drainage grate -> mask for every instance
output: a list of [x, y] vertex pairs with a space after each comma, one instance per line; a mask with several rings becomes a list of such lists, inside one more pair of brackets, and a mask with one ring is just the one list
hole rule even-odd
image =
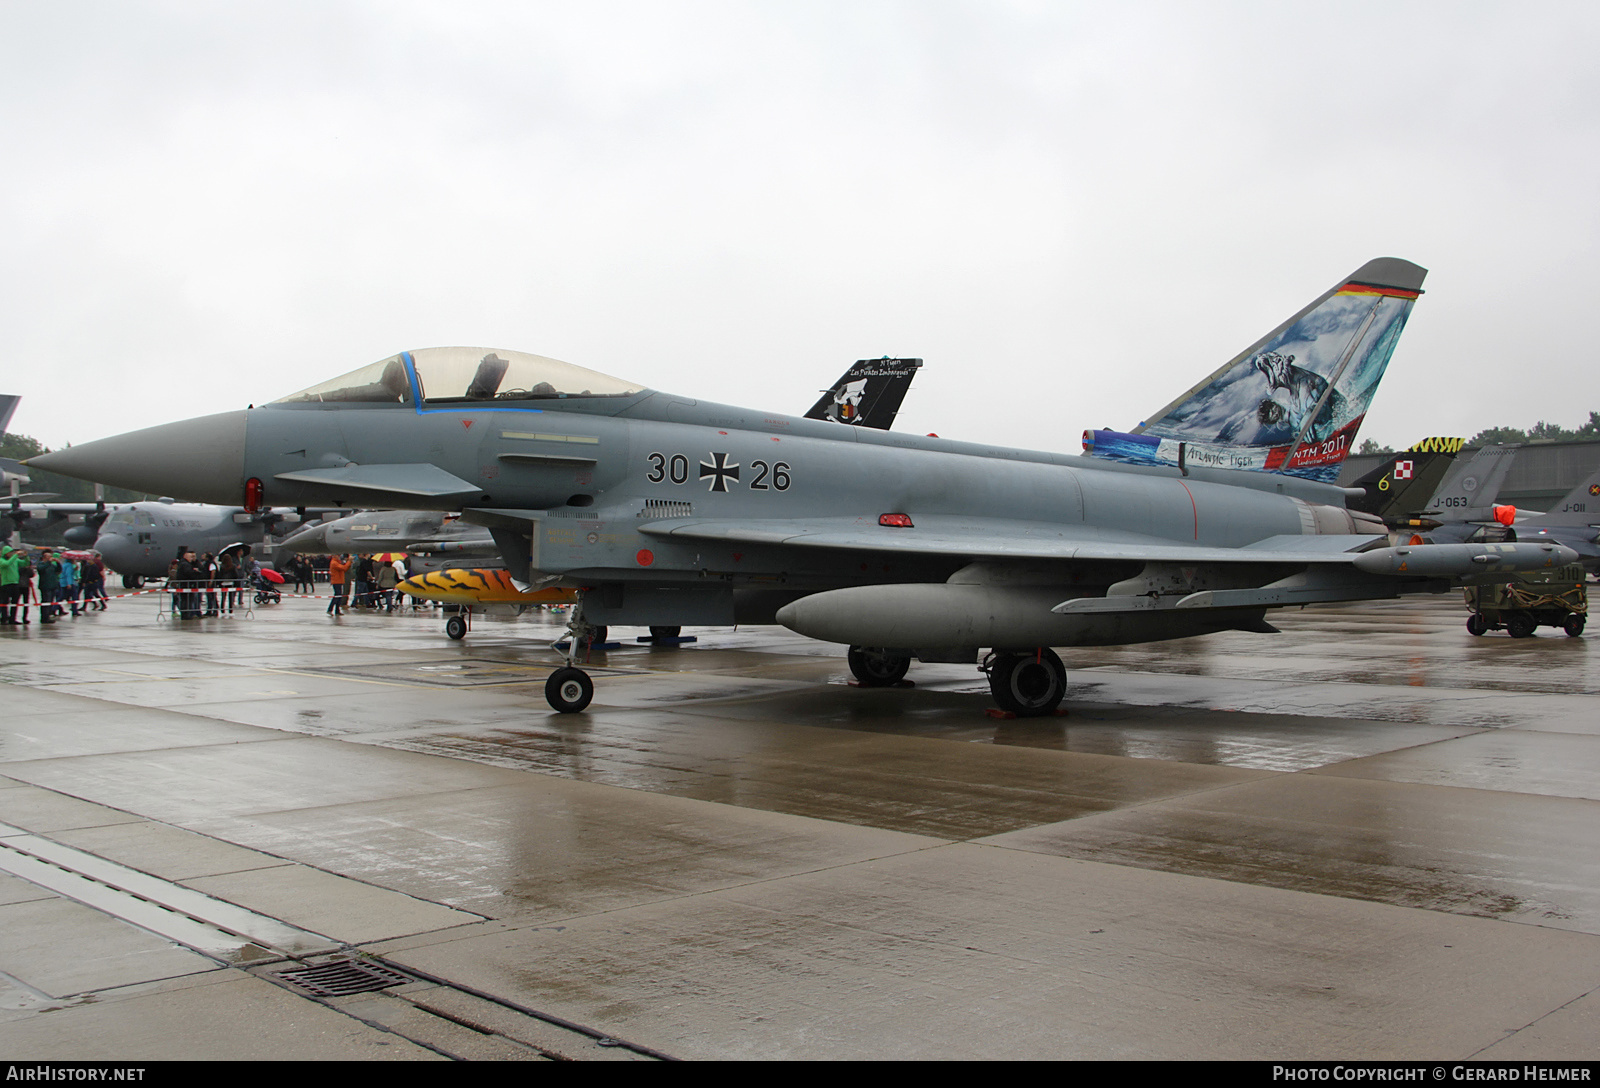
[[367, 963], [346, 960], [277, 972], [276, 977], [320, 997], [342, 996], [376, 991], [399, 985], [410, 983], [416, 980], [395, 970]]

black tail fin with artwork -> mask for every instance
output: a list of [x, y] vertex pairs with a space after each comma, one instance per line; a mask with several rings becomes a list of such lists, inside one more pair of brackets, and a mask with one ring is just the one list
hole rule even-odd
[[922, 363], [922, 359], [893, 359], [886, 357], [880, 359], [856, 361], [805, 415], [806, 418], [835, 421], [851, 425], [887, 430], [891, 428], [905, 395]]
[[1426, 507], [1464, 443], [1464, 439], [1435, 437], [1422, 440], [1403, 452], [1394, 454], [1349, 486], [1365, 490], [1365, 497], [1348, 499], [1347, 504], [1350, 509], [1379, 516], [1392, 528], [1411, 525]]

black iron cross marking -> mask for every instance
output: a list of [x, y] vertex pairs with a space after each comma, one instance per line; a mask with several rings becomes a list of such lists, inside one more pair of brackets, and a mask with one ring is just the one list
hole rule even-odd
[[735, 463], [728, 463], [727, 454], [722, 452], [712, 452], [713, 463], [701, 461], [699, 477], [703, 479], [713, 477], [708, 487], [709, 492], [728, 492], [727, 480], [731, 479], [737, 481], [739, 477], [739, 465]]

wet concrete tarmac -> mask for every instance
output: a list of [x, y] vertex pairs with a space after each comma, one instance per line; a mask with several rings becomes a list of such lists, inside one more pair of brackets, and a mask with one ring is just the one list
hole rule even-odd
[[[479, 620], [466, 642], [452, 643], [428, 614], [325, 616], [320, 602], [292, 600], [249, 616], [171, 623], [149, 597], [129, 597], [104, 613], [0, 636], [0, 1051], [13, 1058], [318, 1057], [425, 1059], [1232, 1057], [1600, 1057], [1600, 649], [1545, 629], [1536, 640], [1468, 636], [1454, 599], [1315, 609], [1275, 616], [1281, 636], [1231, 634], [1146, 646], [1062, 652], [1076, 684], [1059, 718], [999, 722], [973, 667], [914, 666], [914, 688], [851, 688], [840, 650], [771, 628], [707, 631], [682, 648], [626, 645], [595, 661], [597, 700], [585, 715], [554, 715], [541, 697], [556, 629], [538, 620]], [[313, 998], [285, 971], [349, 958], [410, 973], [382, 992]]]

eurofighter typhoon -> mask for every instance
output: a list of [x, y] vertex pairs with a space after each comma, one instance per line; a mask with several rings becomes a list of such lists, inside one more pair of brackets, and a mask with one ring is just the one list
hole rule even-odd
[[[800, 634], [847, 645], [851, 670], [867, 686], [897, 683], [913, 660], [982, 663], [996, 703], [1018, 716], [1051, 714], [1066, 692], [1065, 668], [1050, 646], [1135, 643], [1230, 630], [1270, 632], [1268, 608], [1441, 591], [1503, 572], [1562, 566], [1574, 553], [1552, 542], [1391, 547], [1380, 519], [1347, 509], [1344, 489], [1293, 474], [1199, 466], [1179, 451], [1175, 463], [1132, 463], [873, 430], [710, 403], [523, 352], [456, 347], [407, 351], [259, 407], [159, 426], [39, 456], [30, 463], [83, 478], [214, 503], [381, 506], [461, 511], [464, 519], [489, 528], [513, 578], [534, 586], [577, 588], [569, 656], [595, 625], [717, 625], [777, 622]], [[1425, 269], [1388, 257], [1365, 265], [1196, 387], [1201, 403], [1179, 402], [1162, 413], [1204, 436], [1272, 443], [1261, 464], [1299, 467], [1309, 446], [1347, 445], [1353, 423], [1420, 290]], [[548, 678], [545, 696], [557, 711], [580, 712], [593, 696], [593, 682], [571, 657]], [[1242, 418], [1223, 423], [1212, 393], [1221, 389]], [[1359, 375], [1367, 392], [1344, 392], [1346, 375]]]

